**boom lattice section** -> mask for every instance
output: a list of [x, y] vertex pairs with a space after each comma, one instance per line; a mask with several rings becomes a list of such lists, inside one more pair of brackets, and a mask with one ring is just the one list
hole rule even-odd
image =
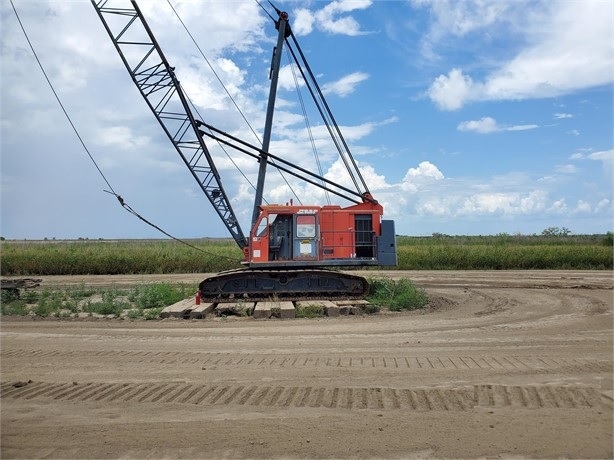
[[219, 174], [199, 129], [202, 122], [195, 119], [178, 80], [144, 18], [139, 8], [134, 1], [119, 3], [127, 5], [120, 8], [115, 6], [119, 2], [91, 0], [96, 10], [134, 82], [170, 140], [233, 237], [241, 249], [247, 247], [247, 241], [241, 229], [221, 181]]

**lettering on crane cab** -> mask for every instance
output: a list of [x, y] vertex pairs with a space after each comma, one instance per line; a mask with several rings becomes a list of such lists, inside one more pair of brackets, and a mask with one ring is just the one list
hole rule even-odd
[[301, 209], [296, 212], [298, 214], [317, 214], [317, 210]]

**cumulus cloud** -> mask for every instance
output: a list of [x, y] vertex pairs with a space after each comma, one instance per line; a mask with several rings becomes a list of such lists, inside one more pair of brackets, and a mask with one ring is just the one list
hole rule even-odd
[[437, 77], [428, 90], [427, 93], [430, 98], [440, 109], [447, 110], [455, 110], [459, 109], [464, 105], [465, 101], [473, 98], [472, 94], [475, 90], [473, 81], [470, 76], [465, 76], [460, 69], [454, 68], [446, 75], [441, 75]]
[[567, 206], [565, 198], [561, 198], [561, 199], [554, 201], [547, 211], [556, 214], [562, 214], [567, 212]]
[[339, 34], [352, 36], [361, 35], [367, 32], [362, 31], [360, 25], [352, 16], [346, 14], [356, 10], [360, 10], [368, 8], [372, 4], [372, 0], [338, 0], [330, 3], [318, 10], [310, 10], [306, 8], [300, 8], [296, 10], [293, 22], [293, 30], [296, 35], [306, 35], [313, 31], [314, 26], [321, 30], [334, 34]]
[[293, 32], [297, 35], [307, 35], [312, 32], [313, 28], [313, 24], [315, 20], [313, 13], [309, 10], [304, 8], [300, 8], [294, 11], [294, 17], [292, 23], [292, 28]]
[[459, 124], [457, 128], [460, 131], [472, 131], [483, 134], [502, 131], [523, 131], [538, 128], [538, 125], [534, 124], [516, 125], [500, 125], [493, 117], [484, 117], [479, 120], [464, 121]]
[[400, 187], [403, 191], [414, 192], [414, 193], [418, 191], [420, 187], [426, 184], [444, 179], [444, 175], [435, 165], [428, 161], [424, 161], [419, 164], [417, 168], [409, 168], [402, 181]]
[[[515, 56], [489, 71], [481, 81], [476, 81], [458, 67], [436, 77], [426, 93], [441, 110], [457, 110], [468, 102], [488, 100], [518, 100], [559, 96], [583, 89], [612, 83], [613, 77], [611, 70], [614, 59], [614, 47], [611, 5], [607, 2], [582, 2], [552, 1], [541, 11], [535, 11], [525, 19], [526, 23], [522, 31], [526, 46], [518, 51]], [[435, 15], [444, 15], [440, 2], [429, 2], [429, 6]], [[467, 25], [466, 30], [495, 23], [494, 19], [478, 22], [478, 26]], [[448, 33], [463, 35], [463, 27], [457, 30], [452, 29]], [[462, 24], [467, 15], [456, 20]], [[497, 33], [491, 27], [490, 32]]]

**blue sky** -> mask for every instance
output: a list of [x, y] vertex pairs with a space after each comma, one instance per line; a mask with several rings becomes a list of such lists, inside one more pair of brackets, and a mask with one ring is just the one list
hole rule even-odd
[[[353, 0], [328, 2], [280, 1], [275, 5], [288, 12], [293, 29], [375, 198], [384, 205], [386, 218], [395, 220], [398, 235], [537, 233], [548, 227], [565, 227], [577, 234], [613, 231], [613, 147], [614, 7], [607, 0], [566, 1], [383, 1]], [[114, 189], [140, 214], [179, 238], [229, 236], [136, 90], [89, 1], [14, 2], [39, 58], [82, 138]], [[63, 114], [34, 59], [8, 0], [1, 2], [1, 235], [10, 239], [71, 238], [147, 238], [163, 236], [121, 208], [94, 167]], [[254, 129], [262, 133], [271, 51], [277, 35], [271, 21], [254, 1], [184, 1], [170, 0]], [[140, 2], [146, 17], [187, 92], [207, 121], [254, 143], [254, 139], [166, 1]], [[284, 56], [271, 151], [309, 168], [316, 168], [310, 140], [306, 138], [289, 63]], [[212, 146], [226, 189], [247, 233], [254, 193], [228, 159]], [[348, 180], [325, 140], [318, 118], [309, 118], [326, 176], [343, 183]], [[273, 204], [295, 198], [279, 174], [269, 172], [264, 197]], [[291, 182], [303, 204], [326, 204], [324, 193], [302, 183]], [[232, 158], [255, 184], [257, 163], [236, 153]]]

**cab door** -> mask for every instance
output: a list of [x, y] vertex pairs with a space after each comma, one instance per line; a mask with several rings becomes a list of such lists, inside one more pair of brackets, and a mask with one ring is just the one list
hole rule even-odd
[[295, 214], [293, 220], [293, 260], [318, 260], [319, 249], [318, 214]]

